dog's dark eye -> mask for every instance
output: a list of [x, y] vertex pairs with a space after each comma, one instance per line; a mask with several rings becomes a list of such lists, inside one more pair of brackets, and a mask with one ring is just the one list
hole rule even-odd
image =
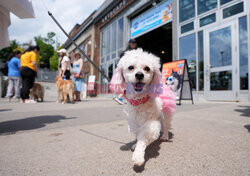
[[151, 69], [147, 66], [143, 69], [147, 72], [151, 71], [149, 70]]
[[129, 65], [128, 70], [133, 70], [134, 68], [134, 66], [130, 66]]

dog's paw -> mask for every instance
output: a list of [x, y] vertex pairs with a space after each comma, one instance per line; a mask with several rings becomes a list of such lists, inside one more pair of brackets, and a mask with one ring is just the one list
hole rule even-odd
[[170, 141], [169, 140], [169, 136], [168, 135], [164, 135], [159, 139], [164, 142]]
[[133, 161], [135, 166], [142, 166], [144, 163], [145, 162], [144, 155], [137, 155], [134, 153], [132, 158], [132, 162]]
[[136, 147], [136, 144], [133, 144], [133, 145], [130, 150], [131, 150], [133, 153]]

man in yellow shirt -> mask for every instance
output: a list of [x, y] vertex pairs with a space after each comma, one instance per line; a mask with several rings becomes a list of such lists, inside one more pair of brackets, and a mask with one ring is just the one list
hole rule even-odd
[[26, 51], [21, 57], [20, 59], [21, 63], [21, 69], [20, 71], [22, 80], [21, 97], [24, 103], [35, 103], [35, 101], [29, 99], [30, 89], [33, 87], [36, 75], [37, 75], [38, 68], [37, 59], [37, 55], [40, 49], [38, 46], [30, 46]]

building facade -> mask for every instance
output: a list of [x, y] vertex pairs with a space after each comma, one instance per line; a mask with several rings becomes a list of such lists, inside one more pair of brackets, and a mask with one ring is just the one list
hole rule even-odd
[[250, 6], [250, 0], [178, 0], [177, 5], [178, 15], [177, 19], [178, 43], [178, 58], [182, 59], [183, 58], [187, 59], [189, 64], [189, 69], [193, 91], [197, 98], [204, 98], [207, 100], [223, 100], [238, 101], [236, 100], [246, 101], [250, 101], [249, 86], [249, 34], [250, 36], [249, 30], [250, 26], [249, 22]]
[[[81, 25], [78, 24], [74, 26], [74, 27], [69, 34], [72, 39], [74, 40], [81, 50], [82, 50], [87, 54], [90, 59], [96, 63], [98, 62], [96, 61], [94, 61], [95, 53], [95, 28], [93, 24], [93, 17], [95, 13], [94, 11]], [[83, 67], [84, 79], [87, 80], [88, 80], [89, 75], [94, 75], [94, 72], [93, 66], [90, 63], [82, 54], [82, 57], [84, 61]], [[71, 40], [67, 40], [62, 47], [66, 49], [69, 54], [72, 52], [76, 52], [79, 50], [69, 41]], [[95, 74], [95, 75], [99, 75], [97, 74]]]
[[[143, 49], [153, 53], [160, 57], [162, 63], [172, 61], [176, 55], [173, 51], [176, 39], [173, 41], [172, 27], [173, 29], [173, 17], [174, 5], [172, 0], [159, 1], [141, 0], [142, 1], [134, 0], [121, 0], [113, 2], [111, 1], [106, 1], [101, 8], [100, 13], [97, 9], [95, 20], [96, 32], [96, 39], [97, 49], [95, 52], [96, 56], [100, 62], [101, 68], [108, 77], [111, 78], [118, 62], [120, 58], [120, 54], [127, 48], [129, 39], [134, 38], [138, 41], [138, 46], [143, 48]], [[107, 83], [106, 79], [100, 75], [100, 84], [105, 86]]]
[[[160, 57], [161, 64], [181, 59], [187, 59], [193, 94], [195, 99], [241, 101], [250, 101], [249, 80], [249, 73], [250, 69], [249, 62], [250, 56], [249, 52], [250, 20], [250, 0], [147, 0], [119, 0], [115, 1], [107, 0], [102, 5], [96, 12], [93, 18], [93, 22], [95, 30], [94, 35], [94, 61], [105, 73], [110, 79], [120, 58], [120, 53], [125, 50], [129, 39], [133, 38], [137, 40], [138, 46]], [[99, 84], [107, 85], [107, 80], [94, 69], [93, 74], [97, 75]]]

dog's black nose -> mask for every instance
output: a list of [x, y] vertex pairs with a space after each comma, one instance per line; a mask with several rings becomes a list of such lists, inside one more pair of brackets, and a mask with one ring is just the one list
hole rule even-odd
[[142, 72], [138, 72], [135, 74], [135, 78], [139, 80], [142, 80], [144, 78], [144, 74]]

